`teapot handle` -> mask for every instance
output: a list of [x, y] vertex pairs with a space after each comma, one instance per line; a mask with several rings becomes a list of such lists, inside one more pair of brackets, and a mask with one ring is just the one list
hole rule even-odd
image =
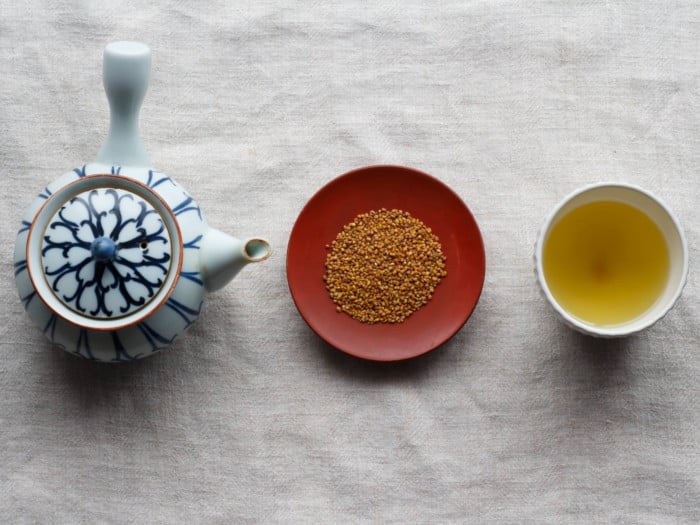
[[140, 108], [149, 84], [151, 65], [151, 52], [148, 46], [139, 42], [121, 41], [108, 44], [104, 50], [103, 67], [103, 82], [110, 108], [110, 127], [108, 137], [98, 153], [97, 162], [125, 166], [150, 167], [150, 161], [140, 137], [138, 122]]

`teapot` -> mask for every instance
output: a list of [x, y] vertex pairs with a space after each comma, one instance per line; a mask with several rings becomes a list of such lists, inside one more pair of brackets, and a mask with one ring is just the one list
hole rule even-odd
[[166, 174], [152, 168], [138, 131], [138, 114], [148, 86], [151, 66], [151, 50], [140, 42], [114, 42], [105, 47], [103, 65], [103, 81], [110, 108], [110, 125], [107, 138], [95, 161], [73, 169], [45, 187], [26, 210], [16, 240], [14, 256], [15, 282], [26, 312], [54, 345], [76, 355], [97, 361], [120, 362], [146, 357], [165, 348], [188, 329], [200, 313], [205, 293], [223, 287], [248, 263], [262, 261], [270, 256], [271, 246], [261, 238], [238, 240], [210, 227], [192, 196]]

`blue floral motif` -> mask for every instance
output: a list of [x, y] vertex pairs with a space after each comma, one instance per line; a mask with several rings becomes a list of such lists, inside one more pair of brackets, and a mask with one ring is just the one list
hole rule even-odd
[[195, 211], [200, 219], [201, 221], [202, 217], [200, 208], [196, 204], [193, 198], [186, 193], [184, 192], [184, 197], [183, 201], [173, 208], [173, 213], [178, 216], [189, 211]]
[[195, 238], [188, 242], [183, 244], [183, 248], [186, 249], [195, 249], [199, 250], [200, 248], [199, 244], [198, 244], [203, 238], [202, 234], [195, 237]]
[[131, 361], [140, 358], [142, 354], [137, 354], [133, 356], [129, 354], [120, 339], [117, 331], [112, 331], [111, 336], [115, 351], [115, 357], [111, 360], [116, 362], [123, 361]]
[[22, 302], [23, 302], [25, 310], [29, 307], [29, 305], [34, 297], [35, 297], [37, 292], [33, 291], [28, 294], [22, 297], [21, 298]]
[[166, 305], [179, 315], [185, 322], [188, 328], [197, 317], [201, 311], [202, 303], [195, 309], [189, 307], [171, 298], [166, 301]]
[[151, 346], [151, 353], [156, 352], [165, 348], [172, 343], [175, 337], [168, 339], [155, 330], [147, 323], [144, 322], [137, 325], [138, 328]]
[[[85, 329], [80, 329], [78, 339], [76, 343], [75, 351], [73, 353], [79, 356], [84, 357], [88, 359], [95, 359], [90, 346], [88, 339], [88, 331]], [[85, 353], [82, 352], [83, 349]]]
[[[52, 338], [52, 341], [77, 356], [90, 360], [128, 361], [138, 359], [146, 355], [142, 352], [136, 353], [131, 352], [123, 342], [121, 332], [117, 330], [109, 332], [113, 354], [111, 358], [104, 347], [94, 348], [90, 340], [93, 335], [88, 329], [81, 328], [78, 333], [78, 337], [74, 344], [74, 348], [70, 350], [56, 341]], [[146, 321], [135, 325], [134, 330], [138, 329], [146, 341], [139, 345], [139, 349], [144, 350], [150, 349], [151, 354], [164, 349], [172, 343], [176, 337], [167, 338], [153, 328]], [[125, 338], [129, 339], [128, 331]]]
[[[154, 170], [148, 170], [148, 176], [146, 181], [146, 185], [153, 189], [165, 182], [169, 182], [173, 185], [175, 185], [174, 181], [168, 176], [158, 171]], [[156, 176], [160, 175], [161, 177], [157, 179]]]
[[27, 261], [25, 260], [21, 260], [14, 263], [15, 276], [19, 275], [19, 274], [27, 269]]
[[200, 271], [181, 271], [180, 276], [181, 278], [185, 278], [201, 286], [205, 285], [200, 277]]
[[47, 335], [47, 337], [53, 341], [55, 337], [56, 324], [58, 319], [55, 314], [51, 314], [45, 326], [44, 325], [43, 333]]
[[168, 272], [171, 258], [169, 237], [160, 216], [146, 201], [126, 191], [107, 188], [93, 190], [75, 197], [66, 203], [53, 218], [46, 230], [42, 252], [46, 277], [54, 292], [70, 307], [78, 312], [108, 318], [124, 315], [141, 307], [156, 294], [162, 285]]

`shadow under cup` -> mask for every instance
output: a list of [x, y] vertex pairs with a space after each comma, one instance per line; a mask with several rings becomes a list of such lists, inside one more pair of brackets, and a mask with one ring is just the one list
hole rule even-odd
[[[635, 186], [621, 183], [601, 183], [578, 190], [564, 199], [547, 218], [539, 234], [535, 250], [536, 271], [539, 284], [545, 297], [564, 321], [576, 330], [598, 337], [617, 337], [629, 335], [651, 326], [668, 312], [680, 296], [685, 283], [688, 269], [688, 254], [686, 241], [678, 220], [664, 203], [648, 192]], [[608, 307], [614, 310], [617, 300], [635, 303], [639, 290], [649, 284], [640, 279], [636, 284], [630, 277], [644, 265], [649, 266], [651, 258], [662, 257], [658, 252], [667, 249], [668, 257], [663, 256], [663, 271], [651, 293], [648, 307], [640, 303], [642, 310], [627, 317], [618, 317], [610, 322], [602, 322], [580, 314], [564, 298], [559, 292], [562, 273], [575, 272], [573, 266], [594, 265], [594, 258], [587, 255], [596, 249], [586, 235], [578, 235], [588, 229], [588, 237], [604, 236], [611, 250], [623, 250], [624, 238], [618, 244], [614, 232], [624, 232], [620, 237], [624, 237], [625, 229], [634, 227], [626, 219], [635, 216], [653, 230], [660, 250], [655, 250], [651, 243], [647, 246], [632, 246], [631, 252], [643, 255], [637, 258], [631, 257], [623, 263], [630, 266], [618, 269], [628, 281], [626, 289], [620, 288], [616, 293], [624, 296], [607, 299], [602, 295], [591, 307], [594, 312], [597, 304], [601, 312]], [[564, 228], [569, 228], [565, 251], [578, 252], [581, 256], [569, 257], [570, 269], [565, 263], [556, 268], [547, 261], [552, 248], [548, 248], [548, 242], [561, 236]], [[572, 290], [582, 290], [582, 294], [589, 292], [585, 282], [577, 280], [577, 273], [564, 276], [574, 283]], [[608, 211], [622, 209], [628, 212], [607, 216], [596, 212], [607, 207]], [[645, 243], [646, 237], [630, 235], [626, 242]], [[569, 226], [576, 221], [581, 223], [574, 227]], [[591, 266], [590, 270], [593, 274], [597, 269]], [[583, 210], [588, 210], [588, 217]]]

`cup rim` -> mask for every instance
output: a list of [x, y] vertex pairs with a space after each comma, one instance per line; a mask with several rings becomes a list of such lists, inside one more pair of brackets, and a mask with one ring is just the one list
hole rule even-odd
[[[664, 317], [676, 303], [682, 293], [686, 283], [689, 266], [689, 255], [686, 237], [683, 229], [678, 219], [669, 206], [660, 198], [649, 191], [637, 185], [623, 182], [598, 182], [581, 187], [571, 192], [558, 202], [546, 217], [538, 233], [535, 249], [535, 258], [537, 278], [540, 289], [549, 303], [565, 322], [577, 330], [586, 334], [601, 337], [621, 337], [631, 335], [650, 327]], [[545, 237], [550, 230], [554, 219], [566, 205], [578, 196], [593, 190], [606, 187], [611, 188], [620, 188], [640, 193], [660, 206], [663, 211], [671, 221], [675, 231], [679, 236], [682, 254], [682, 261], [681, 276], [675, 291], [668, 301], [666, 305], [642, 324], [636, 323], [632, 320], [618, 325], [604, 326], [596, 326], [586, 322], [570, 314], [560, 305], [551, 292], [544, 275], [542, 260], [542, 255]]]

